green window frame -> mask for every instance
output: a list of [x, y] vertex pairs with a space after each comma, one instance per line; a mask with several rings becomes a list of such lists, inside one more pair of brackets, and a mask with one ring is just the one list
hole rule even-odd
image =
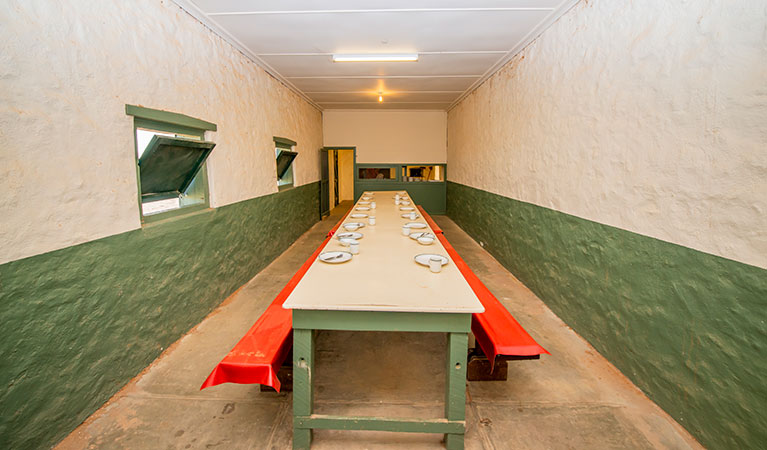
[[[182, 114], [131, 105], [126, 105], [126, 114], [133, 117], [134, 152], [138, 190], [138, 206], [142, 223], [148, 223], [198, 211], [210, 208], [207, 168], [205, 160], [215, 144], [205, 141], [205, 131], [217, 131], [217, 125]], [[174, 136], [166, 137], [154, 136], [147, 147], [146, 154], [152, 149], [157, 151], [157, 146], [166, 146], [162, 149], [174, 149], [177, 155], [185, 147], [194, 152], [196, 160], [179, 169], [178, 178], [184, 180], [179, 185], [183, 192], [142, 193], [142, 176], [140, 163], [146, 164], [145, 154], [139, 157], [137, 133], [139, 129], [171, 134]], [[144, 213], [146, 204], [163, 199], [174, 198], [178, 198], [178, 208], [154, 213]]]
[[[414, 183], [421, 183], [425, 182], [434, 183], [444, 183], [446, 180], [446, 164], [436, 163], [432, 163], [430, 164], [403, 164], [401, 167], [401, 179], [403, 182]], [[413, 169], [418, 169], [420, 168], [425, 168], [428, 180], [424, 180], [408, 179], [411, 177]], [[422, 177], [414, 177], [418, 179]]]
[[[296, 142], [292, 140], [285, 138], [274, 136], [273, 138], [275, 149], [275, 162], [277, 181], [278, 191], [289, 189], [294, 187], [294, 162], [298, 154], [295, 150]], [[284, 173], [280, 177], [278, 163], [281, 154], [284, 154], [293, 157]]]
[[[401, 181], [401, 175], [400, 170], [401, 164], [381, 163], [356, 163], [354, 170], [354, 177], [355, 183], [364, 182], [369, 182], [380, 183], [383, 185], [387, 184], [400, 183]], [[381, 179], [377, 178], [360, 178], [360, 172], [361, 170], [370, 169], [390, 169], [394, 174], [394, 178], [385, 178]]]

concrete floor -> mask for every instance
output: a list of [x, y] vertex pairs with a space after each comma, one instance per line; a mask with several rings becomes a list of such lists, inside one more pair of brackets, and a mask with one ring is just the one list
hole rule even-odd
[[[510, 362], [508, 382], [470, 382], [467, 387], [467, 449], [603, 449], [700, 448], [698, 443], [563, 322], [532, 293], [449, 219], [439, 216], [435, 218], [457, 251], [526, 329], [553, 354], [536, 361]], [[291, 447], [291, 393], [260, 392], [258, 385], [221, 385], [199, 392], [199, 386], [214, 367], [250, 327], [301, 264], [305, 261], [350, 204], [342, 204], [325, 220], [315, 225], [285, 252], [172, 347], [60, 444], [57, 449], [283, 449]], [[396, 334], [380, 333], [322, 332], [318, 337], [318, 359], [316, 369], [316, 410], [321, 413], [435, 417], [442, 415], [444, 383], [444, 336], [421, 333]], [[442, 448], [441, 436], [398, 433], [315, 431], [314, 449], [419, 449]]]

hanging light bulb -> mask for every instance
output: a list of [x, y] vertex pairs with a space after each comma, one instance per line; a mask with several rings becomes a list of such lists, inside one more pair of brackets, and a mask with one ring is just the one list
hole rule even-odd
[[380, 93], [378, 99], [379, 102], [383, 102], [383, 97]]

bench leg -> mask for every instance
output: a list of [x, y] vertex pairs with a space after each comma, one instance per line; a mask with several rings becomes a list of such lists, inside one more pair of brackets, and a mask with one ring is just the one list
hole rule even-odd
[[314, 335], [313, 330], [301, 329], [294, 329], [293, 334], [293, 413], [294, 417], [293, 426], [293, 449], [309, 449], [312, 441], [312, 430], [307, 428], [299, 428], [295, 416], [310, 416], [313, 411], [313, 396], [312, 381], [314, 365]]
[[535, 360], [540, 359], [540, 355], [529, 355], [525, 356], [513, 355], [500, 355], [496, 356], [494, 363], [491, 363], [482, 351], [481, 347], [477, 346], [469, 351], [468, 355], [467, 376], [467, 381], [506, 381], [508, 377], [508, 361], [531, 360]]
[[506, 359], [502, 357], [496, 357], [494, 364], [489, 361], [487, 357], [482, 354], [471, 354], [470, 352], [469, 356], [467, 372], [467, 381], [506, 381], [508, 376], [508, 364]]
[[[445, 415], [448, 420], [452, 420], [465, 421], [466, 359], [468, 344], [468, 333], [448, 333], [446, 380], [446, 396]], [[464, 434], [445, 434], [445, 445], [448, 450], [459, 450], [464, 448]]]

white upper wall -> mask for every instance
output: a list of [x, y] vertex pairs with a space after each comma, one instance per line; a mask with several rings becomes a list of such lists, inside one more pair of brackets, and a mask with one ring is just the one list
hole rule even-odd
[[767, 268], [767, 49], [764, 42], [767, 17], [764, 0], [739, 1], [703, 0], [692, 2], [591, 0], [577, 5], [504, 68], [449, 112], [449, 180], [753, 265]]
[[125, 2], [42, 2], [8, 1], [0, 3], [0, 41], [4, 42], [0, 62], [0, 217], [0, 264], [5, 262], [140, 228], [132, 118], [125, 115], [125, 103], [177, 112], [218, 124], [218, 132], [206, 135], [217, 144], [208, 161], [211, 206], [217, 207], [277, 192], [273, 135], [298, 141], [295, 177], [297, 186], [319, 180], [318, 150], [322, 145], [321, 113], [294, 94], [176, 5], [156, 0]]
[[442, 111], [331, 111], [325, 110], [323, 114], [323, 134], [325, 146], [352, 146], [357, 148], [357, 163], [446, 163], [447, 114]]

